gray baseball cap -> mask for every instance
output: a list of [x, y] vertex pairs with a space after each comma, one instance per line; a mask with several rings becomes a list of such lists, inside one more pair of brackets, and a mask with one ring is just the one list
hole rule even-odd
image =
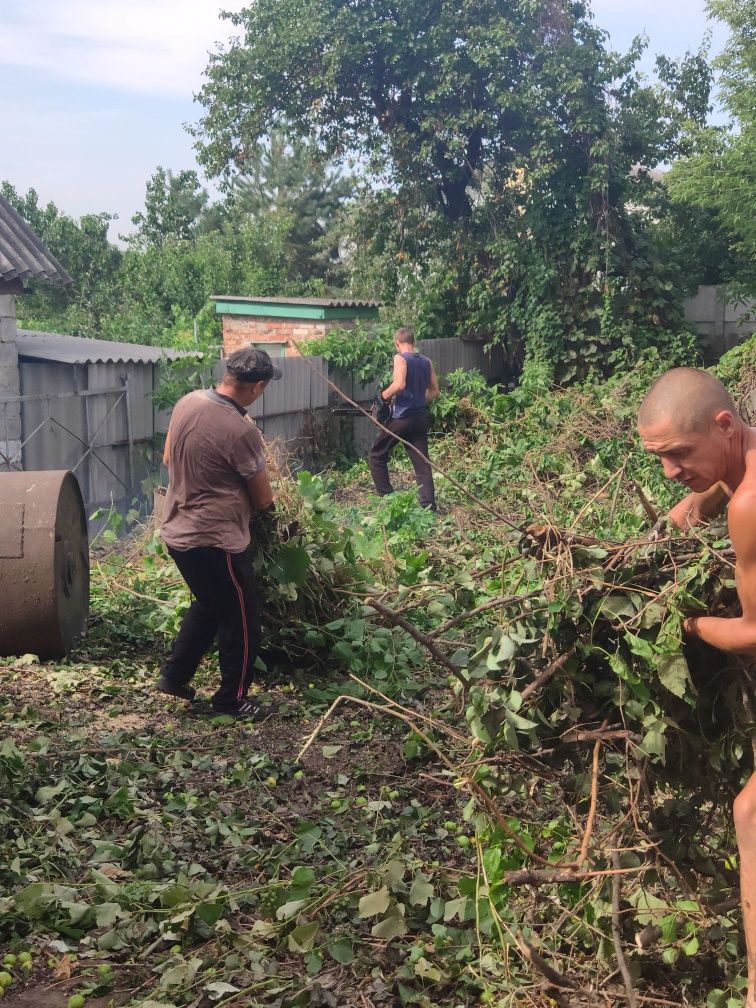
[[275, 380], [282, 378], [282, 370], [275, 366], [266, 351], [250, 346], [233, 352], [226, 360], [226, 368], [238, 381], [253, 382]]

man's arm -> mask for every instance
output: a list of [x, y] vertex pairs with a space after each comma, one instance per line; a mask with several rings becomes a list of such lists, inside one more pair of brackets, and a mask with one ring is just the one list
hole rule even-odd
[[690, 618], [685, 621], [684, 630], [725, 652], [756, 653], [756, 523], [754, 519], [756, 504], [756, 492], [750, 492], [741, 496], [736, 494], [730, 505], [728, 519], [730, 535], [736, 556], [736, 586], [742, 609], [742, 617], [724, 618], [707, 616]]
[[170, 431], [169, 427], [166, 437], [162, 459], [163, 466], [169, 467], [169, 461]]
[[395, 354], [393, 364], [393, 375], [391, 384], [381, 393], [384, 400], [388, 401], [404, 389], [406, 385], [407, 367], [407, 362], [401, 354]]
[[684, 531], [718, 517], [724, 511], [730, 495], [722, 483], [717, 483], [708, 490], [701, 493], [691, 493], [670, 510], [667, 517], [676, 527]]
[[274, 499], [267, 469], [263, 469], [252, 477], [245, 480], [246, 489], [253, 511], [263, 511], [273, 503]]
[[433, 363], [430, 361], [430, 378], [428, 388], [426, 389], [425, 398], [426, 404], [428, 404], [437, 398], [440, 392], [437, 377]]

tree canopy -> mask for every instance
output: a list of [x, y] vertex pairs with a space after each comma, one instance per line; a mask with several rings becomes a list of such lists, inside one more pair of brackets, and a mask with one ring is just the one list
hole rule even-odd
[[145, 245], [159, 245], [167, 238], [188, 239], [192, 237], [198, 225], [209, 198], [205, 189], [201, 186], [197, 172], [193, 170], [183, 170], [176, 174], [159, 166], [146, 184], [145, 207], [131, 218], [137, 230], [130, 240]]
[[712, 215], [716, 224], [726, 235], [734, 253], [724, 276], [739, 294], [756, 296], [756, 221], [753, 211], [753, 194], [756, 189], [756, 4], [753, 0], [709, 0], [709, 12], [729, 25], [732, 34], [715, 64], [720, 72], [720, 99], [731, 120], [729, 127], [710, 127], [693, 132], [696, 148], [690, 156], [679, 161], [671, 172], [669, 184], [673, 199], [681, 206], [692, 206]]
[[633, 206], [642, 205], [651, 186], [647, 170], [683, 151], [689, 122], [704, 123], [711, 75], [703, 55], [659, 62], [659, 84], [645, 83], [634, 69], [643, 47], [638, 42], [625, 57], [609, 52], [585, 5], [571, 0], [489, 0], [461, 6], [448, 0], [419, 5], [409, 0], [327, 0], [323, 3], [270, 0], [229, 16], [242, 36], [211, 59], [200, 98], [206, 111], [197, 129], [199, 157], [209, 172], [226, 178], [244, 169], [262, 137], [284, 119], [299, 137], [315, 137], [324, 157], [355, 157], [364, 169], [363, 193], [353, 206], [344, 234], [352, 245], [352, 289], [388, 300], [425, 335], [473, 335], [505, 343], [516, 370], [525, 356], [549, 358], [563, 380], [591, 367], [609, 368], [652, 343], [666, 344], [677, 354], [682, 315], [678, 280], [655, 252], [653, 230]]

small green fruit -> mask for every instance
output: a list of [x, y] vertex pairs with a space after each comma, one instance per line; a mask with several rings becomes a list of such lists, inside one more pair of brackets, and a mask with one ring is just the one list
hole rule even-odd
[[274, 788], [277, 786], [277, 779], [272, 776], [268, 776], [265, 780], [265, 784], [269, 787]]
[[182, 949], [180, 945], [173, 945], [170, 950], [171, 954], [181, 954]]
[[27, 949], [19, 953], [18, 958], [21, 962], [27, 961], [32, 962], [32, 955]]
[[398, 790], [394, 789], [389, 792], [389, 797], [391, 800], [395, 800], [399, 798], [400, 797], [400, 793]]
[[113, 972], [113, 968], [109, 963], [105, 963], [98, 966], [97, 972], [100, 977], [105, 977], [109, 975]]
[[0, 985], [4, 988], [12, 984], [13, 978], [9, 972], [3, 970], [0, 974]]
[[68, 1001], [68, 1008], [84, 1008], [86, 1000], [83, 994], [77, 994], [71, 996]]
[[304, 778], [305, 774], [303, 770], [299, 770], [295, 772], [293, 776], [295, 780], [301, 780]]
[[460, 848], [466, 848], [470, 846], [470, 838], [465, 835], [461, 835], [457, 837], [457, 843]]
[[331, 808], [336, 809], [340, 809], [341, 807], [341, 800], [337, 799], [333, 799], [330, 804], [331, 804]]
[[6, 966], [11, 967], [16, 964], [17, 958], [15, 955], [11, 954], [7, 954], [3, 960], [3, 964]]

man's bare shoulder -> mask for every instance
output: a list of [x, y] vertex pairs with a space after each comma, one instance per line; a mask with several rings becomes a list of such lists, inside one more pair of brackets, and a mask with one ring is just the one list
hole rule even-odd
[[756, 479], [748, 479], [748, 473], [744, 479], [734, 492], [727, 510], [728, 525], [731, 537], [735, 540], [742, 540], [743, 537], [756, 542]]

